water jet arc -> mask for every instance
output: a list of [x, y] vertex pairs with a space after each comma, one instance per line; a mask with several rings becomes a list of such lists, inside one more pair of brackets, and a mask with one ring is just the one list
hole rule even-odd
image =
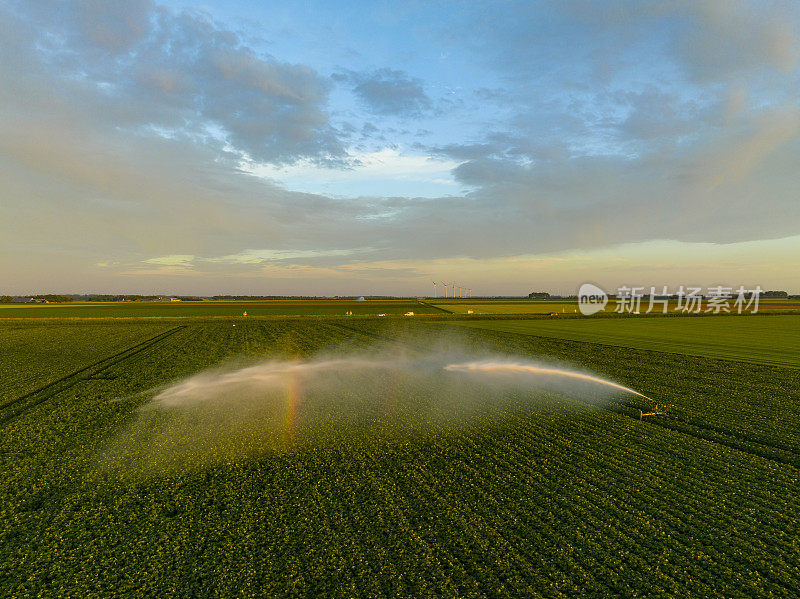
[[488, 361], [479, 361], [450, 364], [444, 367], [445, 371], [471, 373], [475, 372], [482, 373], [491, 373], [532, 374], [564, 377], [596, 383], [638, 396], [649, 401], [652, 408], [652, 412], [644, 413], [640, 410], [640, 416], [645, 415], [665, 415], [665, 411], [657, 401], [635, 390], [620, 384], [602, 378], [576, 372], [554, 368], [537, 366], [529, 364]]

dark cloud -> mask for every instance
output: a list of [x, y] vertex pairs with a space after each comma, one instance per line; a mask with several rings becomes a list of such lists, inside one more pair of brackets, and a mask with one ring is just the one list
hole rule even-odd
[[404, 71], [384, 68], [366, 73], [358, 73], [350, 71], [333, 75], [334, 80], [352, 85], [352, 89], [355, 94], [374, 114], [383, 115], [395, 115], [405, 117], [415, 117], [431, 109], [432, 102], [425, 92], [422, 80], [408, 76]]
[[[510, 2], [495, 10], [464, 13], [448, 25], [443, 39], [455, 46], [469, 49], [503, 76], [504, 87], [479, 89], [474, 93], [483, 101], [503, 105], [508, 113], [505, 123], [495, 121], [481, 138], [429, 148], [430, 153], [463, 161], [453, 174], [462, 183], [507, 205], [527, 194], [538, 207], [543, 200], [560, 207], [604, 205], [610, 215], [619, 213], [614, 207], [626, 206], [623, 214], [636, 214], [646, 221], [645, 210], [671, 221], [650, 203], [657, 196], [690, 222], [697, 207], [737, 204], [744, 220], [747, 192], [753, 204], [773, 204], [781, 214], [792, 202], [766, 166], [779, 163], [796, 146], [798, 105], [793, 93], [797, 86], [798, 23], [800, 12], [798, 3], [707, 0], [670, 2], [619, 0], [600, 4], [586, 0], [572, 0], [544, 9], [540, 3]], [[733, 226], [734, 218], [730, 212], [705, 228], [708, 240], [726, 239], [721, 222], [749, 239], [788, 230], [780, 222], [765, 227], [766, 215], [756, 219], [764, 228]], [[691, 226], [659, 231], [655, 220], [651, 234], [687, 240]], [[729, 180], [750, 181], [750, 186], [727, 188]], [[596, 230], [608, 219], [599, 216], [592, 229]], [[774, 121], [787, 125], [781, 134]], [[470, 37], [456, 34], [469, 28]], [[736, 159], [748, 167], [736, 169]], [[775, 72], [792, 76], [776, 79]], [[709, 165], [703, 175], [698, 165]], [[718, 194], [724, 187], [728, 196]]]
[[375, 125], [370, 122], [365, 122], [362, 128], [361, 132], [363, 137], [371, 137], [378, 133], [379, 129]]
[[102, 0], [79, 0], [75, 5], [75, 23], [80, 36], [84, 39], [102, 49], [117, 53], [130, 49], [147, 35], [150, 30], [154, 6], [152, 0], [131, 0], [124, 2], [118, 2]]
[[[7, 56], [26, 55], [32, 69], [26, 74], [29, 84], [47, 86], [52, 94], [68, 103], [84, 103], [95, 111], [96, 117], [132, 131], [154, 129], [171, 136], [191, 135], [196, 141], [257, 161], [289, 163], [301, 158], [331, 161], [347, 155], [325, 112], [329, 83], [309, 67], [287, 63], [259, 54], [244, 44], [238, 35], [219, 26], [202, 13], [183, 12], [177, 13], [155, 7], [149, 2], [85, 2], [22, 3], [0, 15], [6, 28], [26, 28], [27, 37], [0, 41]], [[19, 79], [22, 70], [12, 62], [5, 65], [7, 80]]]
[[[502, 70], [547, 78], [555, 75], [564, 83], [576, 86], [608, 83], [634, 61], [652, 66], [666, 46], [673, 64], [697, 82], [729, 81], [732, 77], [746, 73], [762, 75], [766, 72], [788, 74], [797, 67], [800, 49], [797, 27], [800, 7], [794, 0], [678, 0], [667, 2], [660, 0], [610, 0], [599, 3], [592, 0], [568, 0], [544, 6], [540, 2], [507, 1], [493, 10], [462, 11], [446, 27], [441, 36], [444, 42], [472, 49], [480, 58]], [[488, 99], [494, 99], [494, 90], [477, 90]]]
[[797, 27], [800, 6], [792, 0], [769, 0], [756, 2], [740, 0], [712, 0], [692, 1], [679, 2], [674, 18], [681, 20], [674, 39], [676, 52], [680, 62], [694, 79], [701, 81], [725, 81], [744, 73], [772, 71], [776, 73], [787, 74], [795, 69], [800, 55], [800, 43]]
[[520, 134], [520, 130], [525, 128], [519, 124], [517, 134], [498, 131], [487, 133], [481, 142], [453, 144], [429, 148], [428, 151], [434, 155], [447, 157], [459, 161], [465, 161], [464, 168], [456, 168], [456, 174], [463, 173], [469, 168], [469, 161], [491, 160], [499, 164], [506, 162], [510, 164], [529, 164], [535, 161], [540, 164], [554, 160], [564, 160], [570, 155], [562, 143], [557, 140], [547, 139], [538, 139], [533, 135]]

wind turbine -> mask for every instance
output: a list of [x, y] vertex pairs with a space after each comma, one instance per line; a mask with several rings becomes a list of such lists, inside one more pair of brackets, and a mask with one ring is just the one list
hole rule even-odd
[[438, 298], [437, 297], [437, 284], [434, 280], [433, 282], [434, 290], [434, 299]]
[[442, 282], [439, 284], [442, 284], [444, 286], [445, 292], [445, 300], [447, 297], [447, 287], [448, 287], [446, 283]]

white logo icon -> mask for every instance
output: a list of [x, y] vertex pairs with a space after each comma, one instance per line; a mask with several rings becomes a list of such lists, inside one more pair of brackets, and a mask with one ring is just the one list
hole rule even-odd
[[608, 296], [602, 289], [591, 283], [585, 283], [580, 286], [578, 297], [580, 312], [584, 315], [592, 315], [604, 309], [608, 302]]

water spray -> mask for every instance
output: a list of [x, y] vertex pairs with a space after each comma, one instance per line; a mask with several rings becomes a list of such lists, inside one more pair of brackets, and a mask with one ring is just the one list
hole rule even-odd
[[599, 377], [572, 371], [549, 367], [543, 367], [530, 364], [490, 361], [475, 361], [447, 365], [444, 369], [451, 372], [480, 373], [494, 373], [527, 374], [557, 376], [576, 379], [599, 384], [635, 395], [647, 400], [651, 406], [651, 410], [647, 412], [639, 410], [639, 417], [660, 415], [664, 417], [668, 415], [664, 407], [658, 401], [635, 390], [620, 384]]
[[410, 355], [381, 351], [365, 354], [329, 354], [298, 360], [275, 359], [253, 364], [231, 364], [200, 372], [157, 391], [150, 402], [142, 406], [125, 430], [105, 448], [103, 460], [107, 466], [146, 472], [161, 468], [183, 468], [275, 452], [289, 451], [358, 438], [401, 438], [434, 428], [440, 430], [523, 407], [580, 409], [586, 404], [606, 405], [592, 397], [582, 397], [580, 382], [607, 391], [613, 390], [636, 396], [650, 404], [648, 412], [638, 411], [641, 416], [671, 416], [653, 399], [620, 383], [566, 368], [527, 361], [523, 358], [482, 357], [449, 348], [447, 352], [432, 352]]

